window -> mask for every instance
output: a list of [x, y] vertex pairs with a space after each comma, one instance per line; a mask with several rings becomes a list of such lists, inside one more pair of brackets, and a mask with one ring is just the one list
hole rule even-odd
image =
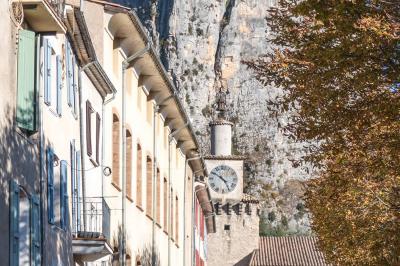
[[55, 225], [59, 226], [63, 229], [66, 229], [68, 224], [68, 203], [67, 180], [67, 162], [64, 160], [59, 161], [58, 157], [54, 153], [53, 148], [48, 148], [47, 151], [47, 198], [48, 218], [48, 222]]
[[167, 215], [168, 207], [168, 185], [167, 180], [164, 176], [163, 187], [163, 210], [164, 226], [164, 230], [167, 231], [168, 231], [168, 213]]
[[71, 178], [71, 182], [72, 210], [72, 229], [75, 234], [78, 230], [78, 220], [81, 216], [77, 215], [79, 207], [78, 206], [80, 191], [80, 180], [78, 179], [80, 176], [80, 170], [79, 172], [80, 164], [80, 153], [77, 152], [75, 146], [75, 140], [70, 141], [70, 158], [71, 166], [70, 164]]
[[128, 198], [131, 198], [132, 196], [132, 158], [133, 149], [132, 144], [132, 136], [130, 131], [128, 130], [126, 130], [126, 191]]
[[225, 224], [224, 226], [224, 230], [227, 231], [231, 230], [230, 229], [230, 225]]
[[137, 172], [136, 174], [137, 182], [136, 201], [138, 206], [141, 207], [142, 207], [142, 150], [140, 144], [137, 144], [137, 166], [136, 168]]
[[19, 236], [19, 259], [20, 265], [29, 265], [30, 259], [30, 240], [29, 242], [30, 234], [30, 212], [29, 214], [30, 205], [28, 197], [26, 193], [22, 190], [20, 190], [19, 195], [19, 222], [18, 226]]
[[120, 123], [118, 118], [116, 114], [113, 114], [112, 136], [112, 152], [113, 156], [112, 161], [112, 180], [113, 184], [118, 186], [119, 188], [119, 183], [120, 163]]
[[40, 230], [39, 219], [40, 217], [39, 199], [37, 195], [28, 195], [18, 184], [15, 180], [11, 180], [10, 185], [10, 231], [9, 229], [10, 237], [10, 265], [14, 266], [21, 265], [40, 265]]
[[77, 80], [77, 76], [75, 72], [76, 68], [75, 58], [70, 45], [69, 42], [66, 42], [65, 56], [66, 60], [66, 70], [67, 92], [67, 101], [68, 105], [72, 108], [73, 113], [75, 114], [76, 110], [75, 108], [76, 104], [76, 98]]
[[[90, 102], [87, 99], [86, 104], [86, 142], [87, 154], [94, 165], [99, 165], [99, 156], [100, 152], [99, 148], [100, 140], [100, 126], [101, 121], [99, 113], [95, 112]], [[95, 128], [95, 130], [92, 130], [92, 124]]]
[[149, 155], [148, 157], [147, 155], [146, 162], [146, 214], [151, 217], [152, 217], [152, 211], [153, 203], [152, 198], [153, 194], [152, 187], [153, 183], [152, 176], [152, 160]]
[[72, 213], [73, 219], [73, 223], [74, 232], [77, 233], [78, 231], [83, 229], [82, 226], [81, 219], [82, 211], [81, 213], [82, 195], [83, 195], [81, 185], [81, 154], [80, 150], [75, 152], [76, 167], [77, 171], [76, 172], [75, 179], [72, 180], [73, 196], [73, 202], [72, 206], [73, 210]]
[[54, 108], [58, 116], [61, 116], [62, 112], [62, 63], [61, 58], [58, 54], [57, 56], [51, 42], [51, 38], [45, 38], [43, 47], [44, 53], [44, 63], [43, 65], [44, 69], [43, 73], [44, 77], [44, 102], [48, 105]]
[[19, 30], [18, 53], [18, 63], [17, 86], [17, 97], [16, 120], [18, 127], [32, 132], [36, 130], [36, 98], [35, 75], [35, 33], [27, 30]]
[[156, 200], [157, 204], [156, 205], [157, 209], [156, 216], [156, 222], [159, 224], [161, 224], [160, 218], [160, 214], [161, 198], [161, 193], [160, 176], [160, 172], [159, 168], [157, 168], [156, 177]]

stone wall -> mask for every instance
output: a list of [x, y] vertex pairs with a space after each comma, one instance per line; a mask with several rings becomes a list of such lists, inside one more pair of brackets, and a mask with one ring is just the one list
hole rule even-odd
[[[241, 204], [243, 205], [241, 213], [238, 210], [237, 205], [234, 205], [230, 214], [227, 213], [227, 206], [223, 205], [220, 214], [217, 214], [216, 219], [216, 233], [208, 235], [208, 258], [207, 265], [212, 266], [241, 266], [248, 265], [252, 251], [258, 247], [258, 233], [259, 221], [258, 208], [257, 204]], [[252, 210], [249, 212], [248, 207]]]

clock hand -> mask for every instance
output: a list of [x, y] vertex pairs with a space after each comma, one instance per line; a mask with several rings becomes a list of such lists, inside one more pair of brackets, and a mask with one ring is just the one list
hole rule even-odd
[[230, 189], [228, 183], [228, 181], [223, 177], [219, 175], [216, 175], [221, 179], [221, 181], [222, 179], [225, 184], [229, 192]]
[[216, 174], [218, 177], [226, 183], [228, 181], [225, 179], [221, 176], [217, 174]]

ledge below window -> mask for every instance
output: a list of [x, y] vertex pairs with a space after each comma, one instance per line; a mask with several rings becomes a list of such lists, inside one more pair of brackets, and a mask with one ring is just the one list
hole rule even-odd
[[130, 196], [126, 195], [126, 197], [132, 204], [133, 202], [133, 200]]
[[118, 186], [120, 185], [115, 184], [117, 183], [111, 182], [111, 184], [120, 192], [123, 190]]
[[140, 205], [136, 205], [137, 208], [142, 212], [144, 212], [144, 210]]

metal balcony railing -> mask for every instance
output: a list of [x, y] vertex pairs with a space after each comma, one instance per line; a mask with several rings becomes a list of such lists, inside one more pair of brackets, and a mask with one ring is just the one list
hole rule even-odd
[[110, 210], [108, 206], [102, 197], [87, 197], [84, 202], [82, 198], [79, 198], [73, 202], [72, 207], [73, 225], [73, 236], [80, 238], [109, 238], [110, 218]]
[[64, 17], [65, 1], [66, 0], [45, 0], [48, 4], [58, 16], [59, 18], [63, 18]]

